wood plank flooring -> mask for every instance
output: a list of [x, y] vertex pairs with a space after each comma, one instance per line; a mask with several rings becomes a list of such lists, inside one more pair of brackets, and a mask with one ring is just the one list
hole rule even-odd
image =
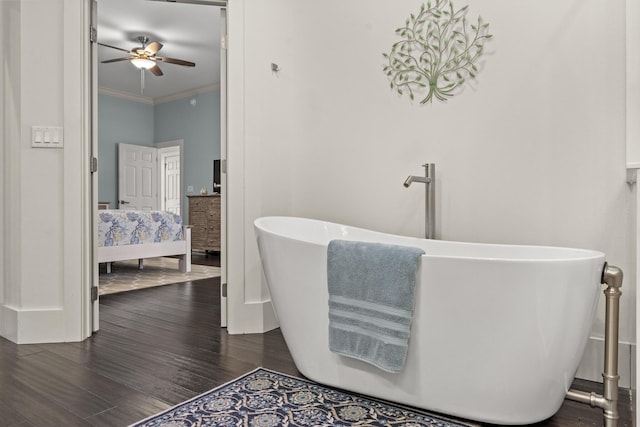
[[[101, 329], [94, 336], [81, 343], [17, 345], [0, 338], [0, 426], [124, 426], [144, 418], [233, 379], [259, 366], [285, 373], [299, 376], [279, 329], [263, 334], [229, 335], [219, 325], [219, 278], [196, 281], [101, 297]], [[601, 411], [579, 403], [565, 401], [560, 411], [552, 418], [535, 426], [602, 426]], [[629, 392], [622, 390], [620, 396], [621, 426], [631, 426], [631, 406]], [[597, 384], [577, 380], [576, 387], [597, 390]]]

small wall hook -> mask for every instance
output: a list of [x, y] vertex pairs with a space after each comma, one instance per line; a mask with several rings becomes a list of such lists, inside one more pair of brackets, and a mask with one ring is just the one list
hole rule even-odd
[[271, 63], [271, 69], [273, 72], [277, 72], [280, 71], [279, 65], [275, 63]]

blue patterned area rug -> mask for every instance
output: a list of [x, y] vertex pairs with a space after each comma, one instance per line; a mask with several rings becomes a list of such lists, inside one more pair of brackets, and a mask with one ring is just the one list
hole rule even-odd
[[263, 368], [259, 368], [242, 377], [207, 392], [156, 415], [134, 424], [129, 427], [154, 427], [237, 426], [256, 427], [291, 426], [364, 426], [409, 427], [467, 427], [476, 425], [449, 419], [424, 412], [325, 387], [309, 381], [267, 370]]

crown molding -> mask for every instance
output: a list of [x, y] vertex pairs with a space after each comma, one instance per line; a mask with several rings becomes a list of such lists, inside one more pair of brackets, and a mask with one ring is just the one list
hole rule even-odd
[[163, 2], [184, 3], [189, 4], [210, 5], [215, 6], [226, 7], [228, 2], [227, 0], [147, 0], [150, 1]]
[[154, 104], [154, 100], [152, 98], [146, 97], [140, 95], [136, 95], [126, 92], [116, 90], [103, 87], [98, 87], [98, 93], [110, 96], [128, 100], [141, 103], [152, 105]]
[[220, 89], [220, 83], [213, 83], [215, 84], [208, 85], [193, 89], [162, 97], [154, 98], [146, 97], [103, 87], [98, 87], [98, 93], [131, 101], [153, 105], [169, 102], [210, 92], [217, 89]]
[[164, 103], [185, 98], [187, 97], [194, 96], [210, 92], [217, 89], [220, 89], [220, 83], [215, 83], [213, 84], [204, 86], [190, 90], [163, 97], [154, 98], [153, 102], [156, 104]]

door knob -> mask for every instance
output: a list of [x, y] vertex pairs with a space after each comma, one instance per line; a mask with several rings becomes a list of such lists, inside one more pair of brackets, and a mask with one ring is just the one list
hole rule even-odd
[[130, 202], [124, 200], [120, 200], [119, 203], [122, 204], [129, 204]]

